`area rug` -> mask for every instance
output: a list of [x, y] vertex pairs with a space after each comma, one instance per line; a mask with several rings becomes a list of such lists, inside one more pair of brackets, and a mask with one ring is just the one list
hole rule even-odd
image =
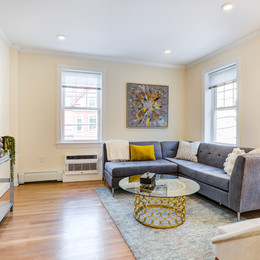
[[226, 208], [222, 207], [217, 204], [198, 195], [186, 196], [186, 218], [185, 223], [175, 228], [165, 229], [157, 229], [148, 227], [141, 224], [135, 220], [133, 211], [134, 203], [134, 195], [120, 190], [116, 191], [113, 198], [109, 188], [97, 188], [96, 191], [100, 199], [115, 223], [137, 260], [203, 260], [214, 259], [212, 248], [210, 240], [216, 233], [216, 227], [222, 225], [236, 222], [236, 214]]

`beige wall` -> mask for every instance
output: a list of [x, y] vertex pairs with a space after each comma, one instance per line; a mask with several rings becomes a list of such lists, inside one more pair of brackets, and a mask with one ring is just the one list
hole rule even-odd
[[[185, 70], [179, 69], [161, 68], [120, 63], [74, 58], [23, 53], [19, 53], [18, 58], [18, 141], [19, 163], [19, 172], [36, 171], [64, 170], [64, 155], [72, 153], [88, 153], [97, 152], [101, 155], [101, 148], [90, 148], [60, 149], [56, 148], [56, 132], [57, 86], [57, 64], [81, 67], [93, 67], [106, 69], [106, 139], [149, 140], [178, 140], [183, 138], [184, 127], [185, 81]], [[126, 83], [128, 82], [158, 84], [169, 85], [169, 127], [165, 129], [131, 129], [126, 127], [127, 100]], [[44, 156], [45, 161], [40, 164], [40, 156]]]
[[3, 41], [0, 36], [0, 135], [8, 135], [9, 133], [9, 126], [10, 122], [9, 117], [9, 81], [10, 51], [8, 45]]
[[239, 45], [212, 58], [211, 58], [204, 62], [187, 69], [187, 88], [186, 97], [187, 111], [186, 109], [185, 139], [194, 140], [201, 140], [202, 127], [203, 101], [203, 96], [202, 92], [203, 84], [203, 71], [211, 67], [222, 63], [236, 57], [240, 57], [241, 82], [240, 87], [240, 145], [253, 147], [260, 146], [260, 122], [258, 114], [260, 95], [260, 37], [256, 38]]
[[[9, 48], [7, 44], [0, 38], [0, 136], [7, 135], [9, 135], [10, 126], [9, 107], [9, 67], [10, 63], [9, 52]], [[0, 178], [3, 177], [9, 177], [8, 164], [2, 164], [4, 165], [0, 165]], [[1, 192], [1, 183], [0, 185], [0, 194]]]
[[[196, 140], [201, 140], [202, 126], [202, 105], [203, 71], [211, 67], [222, 63], [235, 57], [240, 57], [241, 82], [240, 91], [240, 145], [245, 146], [260, 147], [260, 121], [257, 117], [260, 92], [260, 36], [222, 53], [186, 70], [154, 67], [102, 61], [46, 55], [22, 53], [12, 50], [0, 39], [0, 135], [10, 134], [16, 137], [18, 155], [17, 172], [64, 170], [64, 155], [68, 153], [97, 153], [101, 155], [101, 148], [82, 148], [60, 149], [56, 148], [57, 70], [58, 64], [80, 67], [93, 67], [106, 69], [106, 140], [113, 139], [142, 140], [177, 140], [181, 139]], [[126, 83], [129, 82], [159, 84], [169, 85], [169, 127], [165, 129], [139, 129], [126, 127], [127, 102]], [[100, 178], [100, 175], [89, 176], [89, 179]], [[0, 169], [0, 175], [6, 174], [6, 170]], [[40, 163], [40, 156], [44, 156], [44, 162]]]

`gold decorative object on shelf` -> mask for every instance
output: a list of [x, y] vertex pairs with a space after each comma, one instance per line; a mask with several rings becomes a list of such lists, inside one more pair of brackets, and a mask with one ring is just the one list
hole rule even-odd
[[176, 227], [184, 223], [185, 219], [185, 196], [179, 197], [169, 197], [165, 198], [161, 197], [146, 196], [137, 194], [135, 195], [134, 210], [134, 214], [137, 221], [147, 226], [151, 227], [164, 229], [165, 228], [169, 228]]

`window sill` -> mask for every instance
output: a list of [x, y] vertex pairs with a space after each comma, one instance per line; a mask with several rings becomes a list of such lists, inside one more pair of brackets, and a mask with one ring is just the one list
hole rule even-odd
[[208, 142], [210, 143], [218, 145], [228, 146], [232, 146], [230, 147], [235, 146], [240, 146], [237, 144], [230, 144], [226, 143], [214, 142]]
[[56, 148], [60, 149], [71, 148], [101, 148], [102, 146], [102, 142], [97, 142], [89, 143], [91, 142], [86, 143], [82, 142], [82, 143], [64, 142], [57, 142], [56, 144]]

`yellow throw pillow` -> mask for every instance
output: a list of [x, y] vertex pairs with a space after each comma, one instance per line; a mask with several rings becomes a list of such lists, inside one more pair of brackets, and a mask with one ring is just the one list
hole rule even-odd
[[156, 160], [154, 153], [154, 145], [141, 146], [135, 145], [131, 145], [130, 143], [130, 149], [131, 161], [141, 161]]

